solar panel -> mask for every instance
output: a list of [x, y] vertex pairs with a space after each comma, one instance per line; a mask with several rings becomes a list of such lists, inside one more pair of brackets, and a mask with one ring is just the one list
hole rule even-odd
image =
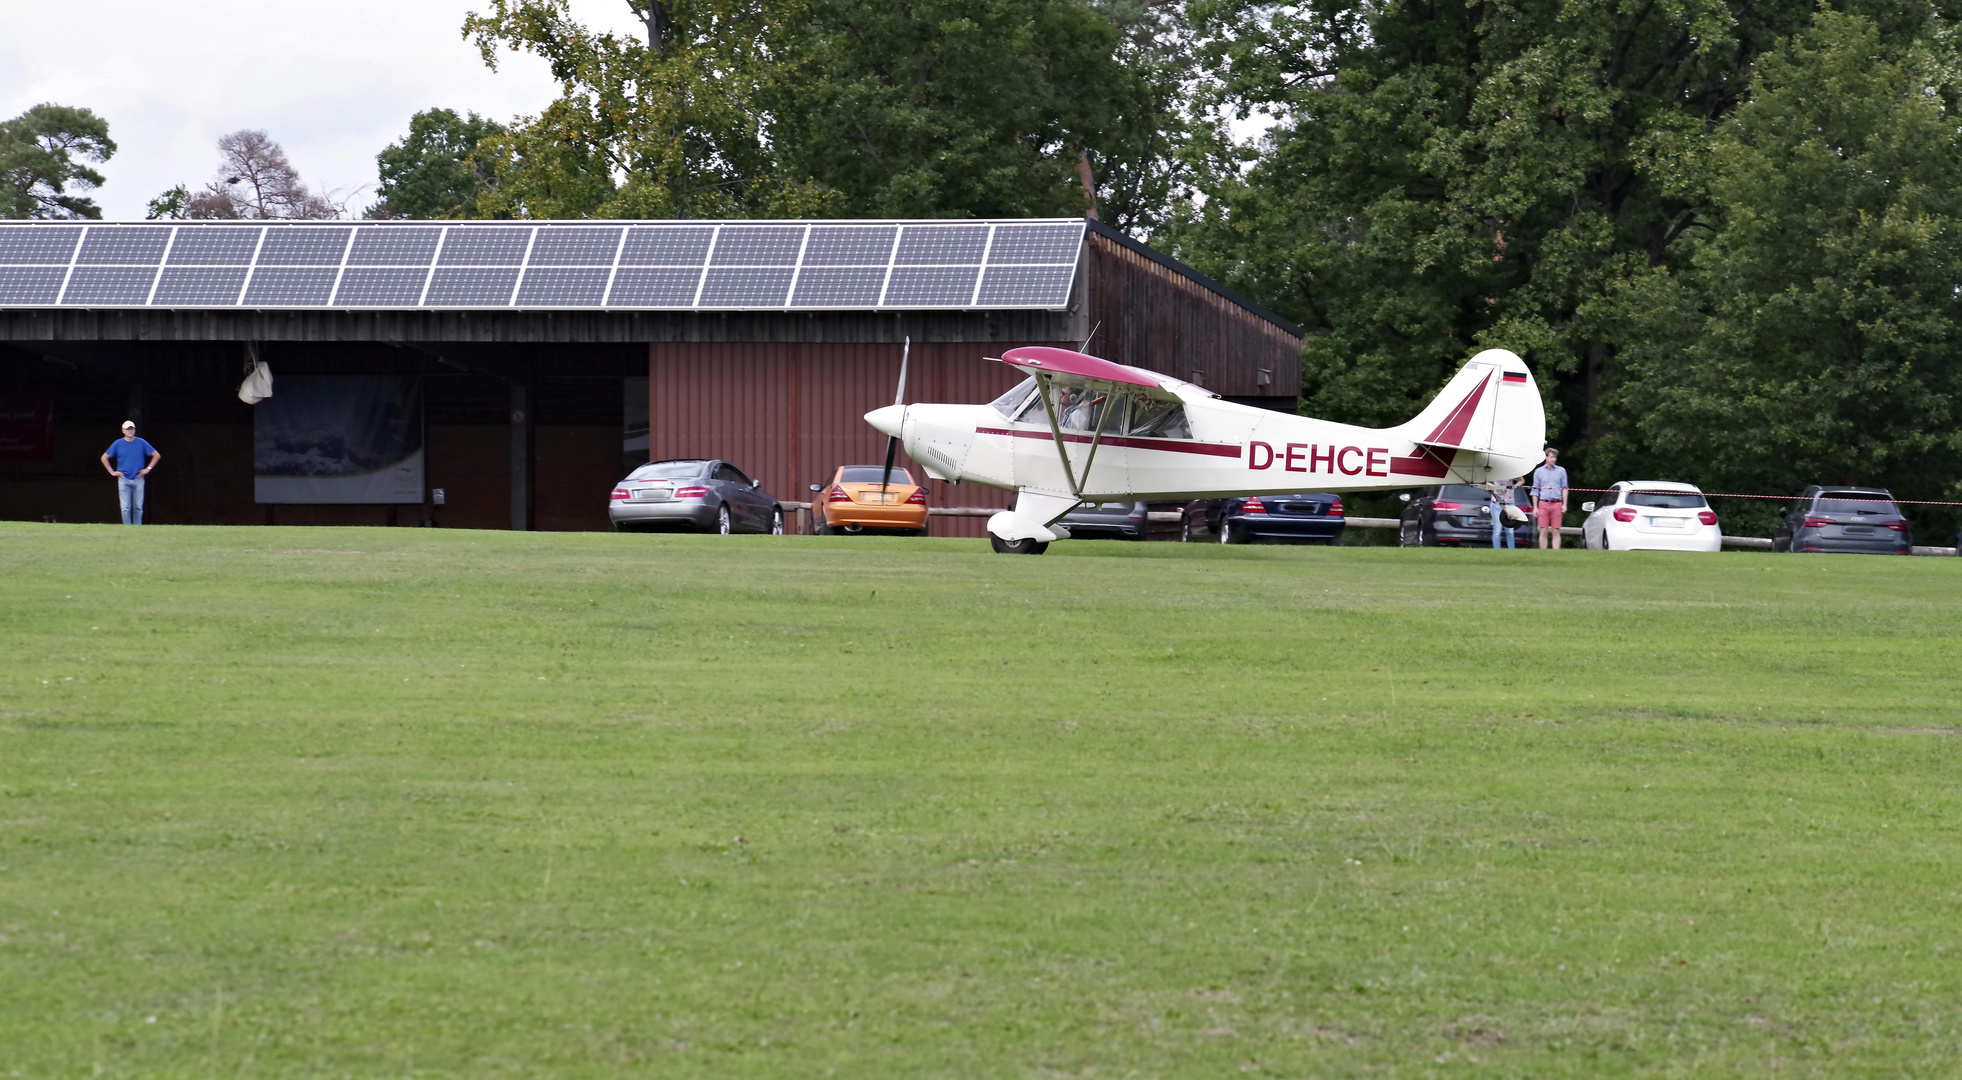
[[244, 267], [165, 267], [158, 281], [152, 303], [167, 306], [231, 306], [236, 304], [249, 270]]
[[65, 267], [14, 266], [0, 266], [0, 305], [41, 306], [54, 304], [58, 299], [62, 284], [68, 272]]
[[624, 229], [616, 227], [556, 227], [540, 229], [528, 259], [529, 266], [612, 266]]
[[623, 268], [617, 270], [607, 302], [608, 307], [693, 307], [702, 273], [701, 269], [653, 268]]
[[965, 307], [971, 304], [976, 279], [980, 272], [980, 267], [911, 267], [895, 266], [885, 293], [882, 306]]
[[434, 227], [369, 226], [358, 230], [346, 261], [349, 266], [429, 266], [442, 236], [442, 229]]
[[620, 266], [700, 266], [704, 264], [715, 230], [711, 227], [690, 226], [686, 227], [631, 227], [619, 260]]
[[784, 308], [794, 270], [787, 268], [760, 267], [712, 267], [706, 273], [698, 305], [705, 308]]
[[805, 268], [799, 275], [790, 307], [877, 307], [887, 274], [884, 268], [818, 268]]
[[893, 262], [897, 265], [954, 264], [981, 264], [990, 228], [986, 225], [941, 226], [937, 225], [909, 225], [904, 228]]
[[812, 226], [802, 262], [804, 266], [885, 266], [890, 260], [898, 228], [894, 226]]
[[151, 287], [158, 271], [153, 267], [87, 266], [73, 269], [63, 293], [62, 303], [66, 305], [139, 306], [147, 303]]
[[323, 306], [329, 302], [338, 271], [333, 269], [268, 268], [262, 267], [254, 271], [241, 304], [247, 307]]
[[171, 237], [172, 228], [155, 226], [91, 226], [75, 262], [82, 264], [127, 264], [154, 265], [160, 262]]
[[250, 266], [264, 229], [253, 227], [182, 227], [170, 247], [166, 263], [173, 265]]
[[720, 229], [711, 260], [712, 264], [722, 266], [775, 266], [788, 267], [796, 265], [806, 229], [802, 226], [753, 226], [725, 225]]
[[1031, 266], [989, 267], [984, 274], [977, 300], [979, 306], [1036, 306], [1058, 295], [1066, 297], [1076, 271], [1073, 266]]
[[521, 307], [598, 306], [603, 303], [610, 271], [602, 268], [588, 268], [532, 267], [527, 270], [519, 287], [516, 305]]
[[0, 227], [0, 264], [56, 264], [65, 265], [70, 262], [83, 231], [80, 227], [15, 226], [11, 227]]
[[430, 271], [420, 268], [378, 268], [349, 266], [342, 274], [333, 299], [335, 306], [413, 307], [420, 301], [424, 284]]
[[448, 231], [437, 263], [443, 266], [521, 266], [533, 232], [530, 227], [484, 226], [480, 227], [452, 227]]
[[363, 222], [359, 223], [219, 222], [78, 224], [0, 223], [0, 308], [59, 305], [187, 307], [360, 307], [754, 309], [1028, 308], [1058, 310], [1068, 306], [1087, 226], [1079, 220], [998, 221], [682, 222], [612, 223]]
[[258, 266], [339, 266], [353, 229], [342, 227], [286, 226], [271, 228], [264, 240], [257, 261]]
[[997, 226], [988, 258], [989, 264], [1075, 263], [1083, 238], [1083, 225], [1072, 224], [1010, 224]]
[[518, 269], [492, 268], [437, 268], [432, 276], [423, 306], [446, 307], [502, 307], [510, 304], [519, 273]]

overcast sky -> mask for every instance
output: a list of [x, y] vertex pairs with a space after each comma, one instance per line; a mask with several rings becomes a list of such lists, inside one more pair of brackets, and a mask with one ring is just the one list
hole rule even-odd
[[[217, 169], [215, 143], [222, 134], [244, 128], [262, 128], [277, 140], [315, 191], [335, 191], [357, 209], [372, 202], [376, 152], [405, 134], [412, 113], [437, 105], [503, 119], [541, 109], [557, 93], [542, 60], [507, 53], [494, 74], [459, 33], [473, 0], [344, 0], [318, 9], [272, 5], [198, 5], [179, 0], [66, 0], [54, 3], [10, 4], [0, 42], [0, 119], [44, 101], [90, 108], [107, 120], [119, 151], [101, 170], [109, 181], [94, 195], [109, 220], [143, 218], [146, 201], [179, 182], [200, 187]], [[627, 33], [641, 30], [623, 0], [571, 0], [572, 9], [587, 24]]]

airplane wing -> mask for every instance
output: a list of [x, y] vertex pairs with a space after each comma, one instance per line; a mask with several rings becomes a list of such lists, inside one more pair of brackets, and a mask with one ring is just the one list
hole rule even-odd
[[1048, 346], [1026, 346], [1008, 350], [999, 358], [1001, 362], [1060, 385], [1103, 391], [1116, 391], [1168, 401], [1184, 400], [1165, 385], [1179, 381], [1151, 371], [1120, 364], [1078, 352]]

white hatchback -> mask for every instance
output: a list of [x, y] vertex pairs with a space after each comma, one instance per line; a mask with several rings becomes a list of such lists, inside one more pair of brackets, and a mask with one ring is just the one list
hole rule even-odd
[[1648, 481], [1621, 481], [1612, 486], [1599, 503], [1587, 502], [1580, 508], [1589, 515], [1582, 524], [1583, 547], [1594, 550], [1658, 550], [1720, 552], [1722, 537], [1717, 517], [1697, 487], [1683, 483]]

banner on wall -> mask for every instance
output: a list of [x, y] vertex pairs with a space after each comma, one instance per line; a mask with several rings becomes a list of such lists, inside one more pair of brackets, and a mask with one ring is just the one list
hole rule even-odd
[[255, 500], [262, 504], [401, 504], [423, 502], [424, 462], [422, 387], [420, 378], [391, 376], [280, 376], [277, 393], [253, 406], [255, 435]]
[[52, 458], [54, 437], [54, 394], [52, 390], [18, 389], [0, 389], [0, 461], [44, 461]]

